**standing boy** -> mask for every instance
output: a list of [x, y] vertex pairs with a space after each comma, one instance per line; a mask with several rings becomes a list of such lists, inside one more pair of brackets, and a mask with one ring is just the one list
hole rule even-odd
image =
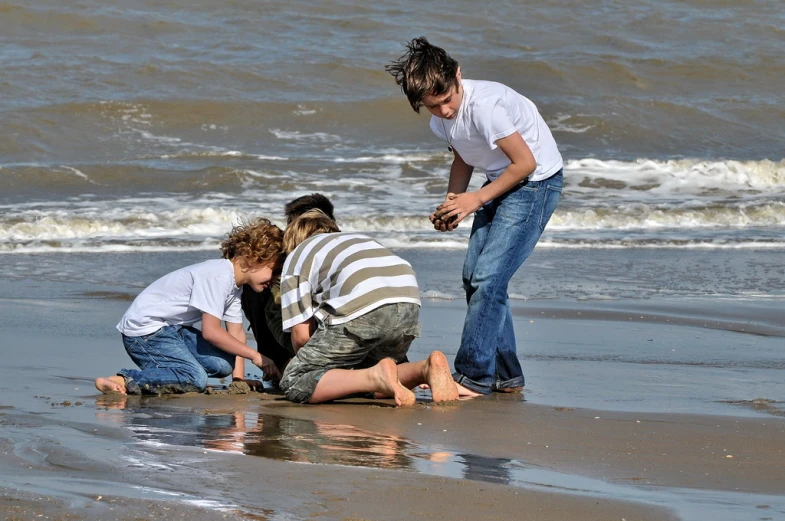
[[284, 235], [284, 250], [288, 253], [281, 279], [281, 300], [284, 331], [291, 331], [291, 339], [296, 355], [286, 367], [280, 385], [289, 400], [302, 403], [319, 403], [359, 393], [374, 393], [378, 396], [393, 398], [397, 405], [413, 405], [415, 397], [410, 388], [425, 383], [429, 384], [435, 403], [458, 399], [458, 389], [451, 376], [447, 359], [436, 350], [425, 360], [414, 363], [405, 362], [409, 347], [420, 331], [419, 318], [420, 297], [416, 277], [410, 264], [368, 237], [360, 234], [340, 232], [334, 220], [317, 209], [303, 214], [288, 226]]
[[[445, 140], [454, 156], [445, 200], [430, 217], [437, 231], [451, 231], [467, 216], [475, 213], [463, 273], [463, 282], [468, 305], [459, 351], [456, 356], [454, 376], [462, 395], [488, 394], [492, 391], [510, 392], [519, 391], [524, 384], [524, 377], [517, 357], [512, 318], [507, 292], [509, 280], [532, 251], [559, 201], [562, 188], [562, 157], [547, 125], [532, 102], [508, 87], [494, 82], [463, 79], [458, 63], [443, 50], [421, 37], [407, 43], [407, 53], [385, 68], [394, 76], [416, 113], [424, 105], [431, 113], [430, 128], [437, 136]], [[466, 192], [475, 166], [485, 171], [488, 180], [478, 191]]]
[[[159, 394], [205, 390], [209, 377], [222, 378], [234, 373], [242, 376], [242, 366], [235, 370], [236, 360], [249, 359], [267, 375], [276, 376], [278, 372], [273, 362], [248, 346], [242, 322], [240, 299], [243, 284], [258, 292], [265, 290], [283, 265], [282, 231], [268, 220], [260, 218], [251, 223], [235, 227], [221, 244], [223, 259], [210, 260], [174, 271], [155, 281], [138, 295], [117, 326], [127, 352], [140, 369], [122, 369], [116, 375], [96, 379], [95, 387], [103, 393], [135, 394], [148, 393]], [[192, 326], [201, 321], [201, 331]], [[226, 324], [226, 330], [221, 327], [222, 319]]]

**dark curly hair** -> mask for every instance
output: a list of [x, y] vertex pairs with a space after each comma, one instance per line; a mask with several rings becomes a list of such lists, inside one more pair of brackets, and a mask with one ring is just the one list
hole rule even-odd
[[441, 48], [430, 44], [425, 37], [418, 37], [405, 44], [407, 52], [398, 59], [385, 66], [385, 70], [393, 76], [410, 103], [415, 112], [419, 113], [425, 95], [440, 96], [459, 86], [457, 76], [459, 64], [453, 59]]
[[242, 222], [232, 228], [220, 246], [223, 258], [231, 260], [237, 259], [240, 263], [241, 267], [245, 269], [255, 269], [262, 266], [271, 266], [275, 274], [281, 271], [285, 257], [282, 247], [283, 231], [269, 220], [264, 218], [257, 218], [252, 221]]
[[331, 201], [325, 196], [319, 193], [314, 193], [299, 197], [286, 204], [284, 209], [286, 218], [288, 225], [298, 217], [308, 211], [314, 209], [319, 209], [332, 220], [335, 220], [334, 215], [334, 207]]

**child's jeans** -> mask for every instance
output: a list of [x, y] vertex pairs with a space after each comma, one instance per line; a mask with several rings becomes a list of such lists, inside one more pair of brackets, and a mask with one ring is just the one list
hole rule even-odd
[[408, 361], [406, 355], [413, 340], [420, 334], [419, 315], [419, 305], [412, 303], [390, 303], [382, 306], [350, 321], [342, 324], [328, 325], [320, 322], [313, 335], [288, 364], [279, 385], [289, 400], [299, 403], [308, 402], [313, 394], [320, 379], [329, 369], [358, 369], [372, 367], [385, 358], [392, 358], [397, 364]]
[[127, 353], [140, 369], [122, 369], [117, 374], [126, 378], [126, 387], [129, 394], [151, 393], [158, 394], [192, 392], [201, 392], [206, 388], [208, 377], [221, 378], [232, 374], [236, 356], [219, 349], [203, 339], [201, 332], [196, 328], [185, 326], [166, 326], [153, 333], [137, 337], [122, 336]]
[[507, 292], [509, 281], [533, 250], [558, 203], [562, 191], [563, 175], [560, 171], [551, 177], [542, 181], [524, 182], [480, 208], [475, 215], [463, 271], [463, 282], [468, 305], [460, 347], [455, 359], [455, 381], [467, 388], [486, 395], [494, 390], [524, 386], [523, 373], [517, 356], [512, 317]]

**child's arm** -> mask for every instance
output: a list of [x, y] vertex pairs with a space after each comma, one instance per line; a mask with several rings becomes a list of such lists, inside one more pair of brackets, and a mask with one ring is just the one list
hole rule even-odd
[[292, 327], [291, 332], [291, 340], [293, 348], [296, 353], [306, 344], [313, 334], [315, 330], [315, 323], [313, 318], [311, 318], [303, 322]]
[[495, 143], [507, 156], [512, 161], [499, 177], [476, 192], [467, 192], [449, 197], [435, 213], [435, 217], [446, 221], [455, 215], [455, 225], [467, 216], [473, 213], [484, 204], [500, 196], [528, 177], [536, 168], [536, 161], [529, 147], [517, 131], [508, 136], [500, 139]]
[[495, 143], [507, 156], [511, 162], [498, 178], [476, 192], [482, 202], [480, 206], [502, 195], [519, 183], [523, 181], [536, 170], [537, 163], [529, 147], [517, 131], [509, 136], [500, 139]]
[[[234, 370], [232, 376], [232, 381], [240, 380], [245, 381], [253, 391], [263, 391], [264, 387], [262, 381], [250, 379], [246, 380], [244, 377], [245, 371], [245, 359], [238, 355], [235, 360]], [[247, 344], [247, 336], [244, 328], [241, 323], [236, 323], [226, 322], [226, 329], [229, 334], [236, 339], [244, 344]]]
[[[232, 337], [247, 345], [247, 336], [241, 323], [234, 323], [226, 322], [226, 330]], [[240, 356], [237, 356], [235, 361], [234, 370], [232, 376], [233, 379], [244, 379], [245, 369], [244, 358]]]
[[[260, 353], [239, 340], [232, 335], [226, 330], [222, 328], [220, 319], [208, 313], [202, 313], [202, 334], [204, 339], [223, 351], [240, 357], [249, 359], [268, 376], [275, 376], [278, 372], [274, 364]], [[242, 325], [238, 326], [242, 329]]]
[[470, 182], [474, 167], [466, 163], [455, 149], [453, 150], [454, 158], [453, 162], [451, 166], [447, 192], [444, 203], [438, 207], [429, 217], [435, 228], [441, 232], [451, 231], [457, 227], [458, 220], [448, 222], [438, 217], [438, 215], [443, 205], [453, 198], [456, 194], [460, 194], [465, 192]]
[[468, 187], [473, 173], [474, 167], [465, 162], [456, 150], [453, 150], [454, 158], [453, 162], [451, 166], [447, 193], [457, 194], [464, 193]]

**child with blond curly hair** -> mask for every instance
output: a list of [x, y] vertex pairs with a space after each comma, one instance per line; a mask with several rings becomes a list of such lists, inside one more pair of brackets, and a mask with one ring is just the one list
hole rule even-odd
[[[140, 293], [117, 325], [127, 352], [139, 369], [121, 369], [116, 375], [95, 379], [95, 387], [103, 393], [138, 394], [143, 393], [162, 394], [205, 390], [209, 377], [222, 378], [234, 373], [242, 376], [242, 360], [248, 358], [269, 377], [280, 377], [274, 363], [247, 345], [242, 320], [241, 295], [244, 284], [258, 292], [263, 291], [280, 272], [284, 261], [282, 246], [283, 231], [266, 219], [260, 218], [251, 222], [235, 226], [221, 244], [222, 258], [187, 266], [161, 277]], [[193, 326], [199, 322], [203, 323], [201, 331]], [[220, 327], [223, 320], [227, 329]]]

